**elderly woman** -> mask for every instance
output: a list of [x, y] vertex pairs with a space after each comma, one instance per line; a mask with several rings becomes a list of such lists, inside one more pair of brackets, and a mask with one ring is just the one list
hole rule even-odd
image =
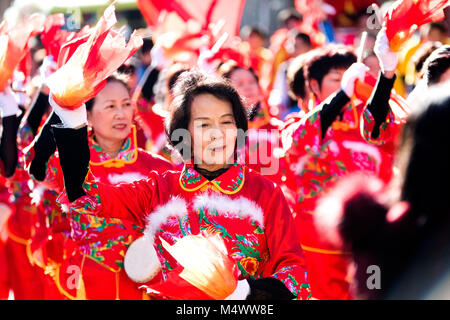
[[[61, 255], [57, 260], [45, 262], [56, 268], [55, 278], [58, 287], [65, 296], [71, 299], [79, 298], [94, 299], [141, 299], [142, 294], [127, 277], [123, 269], [123, 255], [130, 243], [141, 234], [143, 224], [137, 225], [125, 220], [90, 217], [86, 221], [69, 215], [66, 220], [60, 213], [57, 219], [50, 209], [48, 219], [53, 222], [52, 229], [64, 230], [64, 220], [68, 226], [65, 230], [71, 232], [70, 238], [62, 240], [53, 233], [53, 242], [62, 241], [67, 259], [63, 260]], [[101, 183], [112, 185], [147, 178], [151, 170], [162, 172], [173, 169], [173, 165], [161, 157], [138, 148], [136, 141], [136, 130], [133, 124], [134, 108], [130, 98], [130, 89], [120, 76], [115, 75], [108, 78], [105, 88], [94, 98], [86, 102], [87, 118], [90, 128], [87, 142], [90, 155], [90, 170]], [[52, 127], [61, 120], [54, 113], [47, 122], [28, 152], [29, 172], [46, 187], [59, 193], [64, 189], [63, 176], [58, 155], [51, 155], [55, 151], [51, 147], [53, 138]], [[77, 266], [83, 281], [83, 287], [78, 287], [78, 281], [71, 281], [73, 266]], [[72, 161], [79, 161], [78, 154]]]
[[[241, 133], [247, 131], [247, 119], [240, 98], [235, 89], [224, 80], [193, 71], [182, 73], [174, 91], [174, 100], [166, 130], [170, 141], [182, 154], [185, 164], [182, 172], [169, 171], [162, 173], [151, 172], [147, 179], [128, 184], [112, 186], [93, 180], [91, 176], [85, 180], [88, 167], [89, 153], [84, 105], [73, 112], [52, 104], [66, 127], [54, 129], [68, 197], [62, 196], [60, 201], [69, 205], [72, 217], [113, 217], [131, 220], [139, 224], [147, 223], [145, 232], [149, 235], [161, 266], [162, 277], [166, 280], [180, 263], [171, 256], [163, 244], [173, 245], [186, 236], [209, 232], [221, 237], [238, 273], [239, 282], [232, 298], [309, 299], [309, 286], [306, 279], [306, 269], [301, 247], [298, 243], [288, 205], [279, 187], [252, 170], [235, 162], [236, 149]], [[207, 286], [213, 286], [214, 273], [205, 279]], [[185, 291], [179, 298], [189, 298], [189, 292]]]

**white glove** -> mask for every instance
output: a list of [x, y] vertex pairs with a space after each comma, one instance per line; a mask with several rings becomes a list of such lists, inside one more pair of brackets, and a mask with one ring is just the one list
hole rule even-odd
[[362, 63], [357, 62], [351, 65], [349, 69], [347, 69], [343, 75], [341, 82], [341, 88], [349, 98], [353, 97], [354, 93], [355, 85], [355, 81], [358, 79], [363, 82], [366, 72], [370, 71], [368, 67]]
[[20, 106], [28, 106], [31, 100], [29, 96], [28, 96], [26, 92], [25, 80], [25, 75], [21, 72], [14, 70], [13, 82], [11, 86], [16, 98], [16, 100]]
[[377, 35], [374, 47], [374, 52], [378, 59], [380, 64], [381, 69], [383, 73], [391, 71], [395, 71], [398, 63], [398, 54], [390, 50], [389, 41], [386, 35], [385, 28], [382, 28]]
[[55, 112], [61, 120], [65, 128], [77, 128], [87, 124], [87, 115], [86, 108], [85, 104], [74, 110], [70, 110], [61, 107], [53, 100], [51, 92], [49, 98], [49, 102]]
[[162, 70], [160, 69], [164, 69], [169, 66], [169, 62], [165, 56], [164, 54], [164, 50], [161, 46], [157, 45], [156, 45], [151, 49], [150, 53], [152, 60], [151, 65], [156, 68]]
[[9, 86], [7, 86], [3, 92], [0, 92], [0, 114], [2, 118], [18, 114], [20, 110], [18, 106], [18, 102], [16, 97], [15, 95]]
[[236, 288], [233, 293], [226, 298], [224, 299], [227, 300], [245, 300], [249, 294], [250, 292], [250, 287], [247, 280], [239, 280], [237, 285]]

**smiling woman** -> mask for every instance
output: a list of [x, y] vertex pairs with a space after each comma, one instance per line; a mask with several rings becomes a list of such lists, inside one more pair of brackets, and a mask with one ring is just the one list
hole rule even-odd
[[[210, 171], [214, 171], [228, 167], [235, 162], [236, 150], [244, 145], [245, 139], [244, 135], [248, 128], [246, 113], [239, 96], [235, 90], [223, 79], [214, 77], [206, 77], [200, 73], [192, 73], [181, 74], [178, 84], [174, 89], [175, 98], [171, 107], [171, 113], [166, 130], [170, 143], [181, 152], [186, 163], [194, 162], [196, 167]], [[183, 134], [184, 139], [178, 144], [179, 133]]]
[[[70, 208], [70, 215], [77, 216], [81, 219], [102, 217], [126, 219], [140, 225], [145, 224], [144, 236], [132, 244], [125, 260], [125, 269], [132, 280], [153, 289], [151, 297], [175, 299], [222, 299], [227, 297], [233, 299], [310, 299], [310, 292], [306, 277], [306, 268], [301, 247], [296, 239], [296, 233], [288, 205], [279, 187], [244, 165], [233, 162], [240, 132], [246, 132], [247, 120], [243, 105], [236, 90], [224, 79], [194, 71], [186, 71], [179, 79], [174, 90], [174, 99], [166, 130], [171, 144], [175, 145], [179, 140], [176, 131], [181, 130], [190, 136], [181, 141], [185, 165], [182, 172], [168, 171], [164, 173], [151, 172], [148, 179], [115, 186], [105, 184], [87, 173], [86, 128], [54, 128], [65, 184], [72, 183], [79, 189], [70, 188], [59, 199]], [[203, 245], [214, 238], [224, 254], [219, 254], [201, 246], [187, 251], [182, 239], [204, 238]], [[61, 113], [63, 123], [69, 123], [71, 115], [84, 110], [80, 109]], [[183, 260], [169, 251], [182, 246]], [[69, 161], [75, 155], [84, 160], [80, 161]], [[186, 265], [189, 261], [196, 266], [195, 270]], [[210, 270], [223, 270], [224, 266], [227, 272], [210, 272]], [[195, 257], [186, 256], [187, 252], [195, 253]], [[201, 279], [200, 284], [191, 279]], [[210, 294], [219, 291], [219, 296]], [[59, 112], [58, 106], [53, 107]], [[187, 277], [188, 271], [192, 277]], [[184, 268], [185, 272], [179, 273]]]
[[[55, 236], [53, 242], [65, 247], [60, 259], [56, 278], [56, 284], [61, 293], [71, 299], [79, 298], [92, 299], [141, 299], [142, 294], [127, 277], [123, 268], [123, 253], [132, 241], [142, 236], [143, 227], [124, 220], [73, 215], [66, 217], [64, 214], [61, 218], [68, 228], [61, 243], [57, 243], [57, 239], [62, 239]], [[129, 89], [124, 81], [115, 75], [108, 78], [104, 89], [99, 92], [96, 97], [86, 102], [86, 118], [90, 127], [88, 139], [89, 161], [90, 170], [100, 182], [110, 185], [133, 181], [146, 178], [151, 170], [162, 172], [173, 169], [172, 165], [161, 157], [149, 153], [137, 147], [135, 128], [133, 124], [134, 109], [130, 99]], [[56, 154], [48, 158], [43, 155], [43, 150], [38, 146], [49, 144], [49, 137], [53, 139], [51, 132], [51, 121], [44, 125], [42, 131], [50, 134], [40, 134], [31, 145], [28, 160], [31, 168], [42, 168], [39, 170], [30, 170], [35, 179], [39, 179], [44, 186], [59, 193], [64, 187], [59, 159]], [[78, 272], [82, 286], [71, 286], [70, 277], [75, 266]], [[70, 157], [72, 161], [81, 162], [84, 156], [80, 153]], [[71, 252], [66, 245], [67, 241], [74, 241], [78, 244]], [[66, 187], [71, 194], [74, 189], [71, 182]], [[42, 165], [35, 165], [38, 161], [46, 163]], [[68, 231], [73, 231], [70, 236]]]
[[101, 148], [113, 158], [116, 157], [123, 145], [124, 141], [131, 131], [134, 112], [134, 109], [130, 99], [129, 89], [126, 83], [116, 76], [112, 76], [107, 79], [107, 84], [103, 90], [94, 98], [86, 102], [87, 117], [89, 125], [92, 129], [95, 135], [95, 139]]

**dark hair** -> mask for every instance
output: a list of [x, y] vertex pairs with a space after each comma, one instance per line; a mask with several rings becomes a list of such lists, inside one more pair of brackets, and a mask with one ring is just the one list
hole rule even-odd
[[174, 68], [170, 70], [167, 80], [167, 89], [169, 93], [172, 93], [176, 83], [181, 74], [189, 70], [188, 68], [183, 66], [175, 67], [175, 65], [172, 65], [173, 67]]
[[439, 82], [441, 77], [450, 67], [450, 45], [444, 45], [432, 52], [425, 62], [423, 68], [424, 74], [426, 77], [427, 85], [430, 86]]
[[117, 71], [122, 74], [125, 74], [130, 75], [135, 73], [136, 71], [136, 67], [133, 65], [127, 65], [123, 64], [125, 65], [120, 66], [118, 70]]
[[310, 58], [305, 65], [305, 74], [308, 81], [314, 79], [316, 80], [321, 88], [323, 78], [333, 69], [346, 69], [356, 62], [356, 55], [350, 47], [343, 45], [329, 45], [328, 47], [316, 49], [311, 53]]
[[433, 52], [437, 49], [442, 46], [442, 43], [438, 42], [427, 42], [423, 44], [422, 44], [416, 52], [411, 58], [411, 62], [413, 63], [418, 80], [419, 79], [423, 78], [424, 74], [424, 64], [426, 60], [431, 54]]
[[[127, 90], [130, 94], [131, 92], [131, 90], [128, 84], [127, 83], [127, 79], [125, 74], [115, 73], [114, 74], [110, 76], [106, 79], [106, 83], [115, 82], [121, 83]], [[95, 97], [89, 100], [85, 103], [87, 112], [88, 111], [91, 111], [95, 102]]]
[[296, 57], [289, 65], [286, 76], [287, 80], [288, 89], [288, 93], [291, 97], [291, 98], [296, 100], [300, 98], [301, 99], [305, 99], [307, 90], [306, 89], [305, 66], [305, 64], [309, 57], [313, 53], [309, 52], [309, 53], [302, 54]]
[[246, 68], [238, 65], [237, 64], [236, 62], [232, 60], [227, 60], [229, 61], [220, 64], [217, 70], [217, 74], [229, 80], [234, 72], [237, 70], [246, 70], [250, 72], [253, 76], [258, 84], [259, 80], [258, 76], [254, 70], [250, 67]]
[[300, 13], [294, 8], [286, 8], [279, 12], [277, 16], [279, 22], [285, 26], [289, 20], [294, 19], [300, 21], [300, 22], [303, 21], [303, 17], [301, 13]]
[[241, 38], [242, 38], [246, 40], [252, 35], [256, 35], [263, 39], [264, 41], [267, 37], [267, 35], [262, 29], [255, 26], [251, 26], [247, 25], [241, 29]]
[[143, 45], [141, 46], [139, 50], [141, 54], [145, 54], [149, 52], [150, 52], [154, 45], [154, 44], [151, 38], [143, 38]]
[[435, 29], [442, 33], [446, 34], [448, 30], [447, 25], [443, 22], [431, 22], [428, 27], [429, 32], [430, 30]]
[[[195, 97], [202, 94], [210, 94], [219, 99], [230, 103], [232, 107], [233, 113], [237, 128], [241, 132], [246, 133], [248, 128], [248, 121], [244, 106], [238, 93], [228, 81], [222, 77], [207, 74], [203, 72], [195, 70], [183, 72], [179, 77], [173, 90], [173, 95], [174, 99], [172, 103], [170, 113], [166, 120], [165, 131], [171, 146], [175, 147], [179, 141], [172, 140], [174, 131], [178, 129], [183, 129], [188, 130], [191, 114], [191, 109], [192, 103]], [[179, 150], [185, 161], [187, 156], [182, 154], [182, 150]]]
[[[405, 169], [401, 198], [410, 203], [413, 210], [418, 215], [426, 214], [429, 220], [447, 210], [448, 196], [450, 192], [450, 146], [447, 142], [450, 137], [448, 126], [450, 122], [450, 105], [449, 86], [445, 84], [434, 87], [419, 105], [419, 109], [409, 117], [403, 129], [402, 143], [402, 150], [407, 153], [409, 161]], [[435, 174], [429, 174], [430, 164], [439, 172]]]
[[297, 32], [295, 36], [295, 40], [301, 39], [299, 40], [301, 40], [307, 45], [311, 47], [312, 46], [312, 42], [311, 41], [310, 36], [305, 33], [301, 32]]

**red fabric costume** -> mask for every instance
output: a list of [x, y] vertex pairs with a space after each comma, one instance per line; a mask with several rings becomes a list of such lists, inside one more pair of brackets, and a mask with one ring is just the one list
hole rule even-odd
[[[89, 220], [81, 221], [67, 216], [71, 239], [64, 239], [60, 233], [58, 241], [64, 241], [64, 259], [58, 263], [54, 264], [54, 275], [56, 284], [61, 292], [70, 299], [108, 299], [142, 299], [142, 294], [128, 278], [123, 270], [123, 257], [127, 247], [137, 237], [141, 236], [142, 227], [125, 220], [104, 218], [96, 218]], [[94, 139], [92, 133], [89, 140], [91, 157], [90, 162], [91, 171], [99, 181], [106, 184], [115, 185], [124, 182], [130, 182], [146, 178], [153, 169], [159, 172], [173, 169], [172, 165], [161, 157], [153, 155], [137, 147], [135, 127], [133, 127], [120, 152], [114, 159], [104, 152]], [[59, 192], [63, 189], [63, 179], [58, 156], [54, 155], [50, 158], [45, 180], [42, 185]], [[61, 222], [53, 224], [53, 229], [59, 229], [65, 225]], [[28, 161], [32, 161], [34, 150], [30, 149]], [[81, 224], [85, 228], [82, 236], [78, 233]], [[62, 246], [56, 244], [57, 249]]]
[[[71, 217], [82, 222], [100, 217], [113, 217], [132, 220], [136, 224], [142, 225], [147, 222], [146, 231], [154, 235], [154, 246], [161, 264], [164, 278], [179, 265], [162, 247], [160, 237], [172, 245], [179, 239], [187, 235], [205, 231], [222, 236], [229, 253], [235, 261], [240, 272], [239, 279], [256, 279], [264, 277], [273, 277], [278, 279], [299, 299], [306, 299], [310, 297], [309, 286], [306, 276], [306, 267], [301, 248], [298, 243], [295, 229], [292, 225], [289, 207], [279, 187], [247, 167], [236, 164], [214, 180], [210, 181], [203, 177], [190, 165], [185, 165], [183, 172], [168, 171], [163, 174], [151, 173], [148, 179], [129, 184], [114, 186], [93, 182], [89, 179], [84, 186], [88, 194], [69, 204]], [[82, 223], [80, 223], [79, 234], [83, 235]], [[64, 195], [60, 201], [67, 204], [67, 200]]]
[[248, 122], [248, 139], [245, 151], [245, 158], [241, 155], [238, 162], [245, 163], [250, 168], [260, 173], [267, 178], [278, 184], [282, 183], [281, 166], [283, 161], [280, 157], [281, 146], [280, 133], [279, 127], [274, 124], [277, 119], [271, 117], [265, 104], [263, 104], [257, 112], [254, 118]]
[[0, 300], [4, 300], [8, 299], [10, 287], [8, 276], [8, 261], [6, 255], [5, 246], [8, 236], [5, 223], [10, 215], [11, 211], [9, 204], [9, 193], [6, 187], [6, 179], [0, 175]]
[[23, 148], [33, 141], [34, 136], [27, 126], [22, 126], [19, 132], [18, 141], [19, 163], [14, 175], [7, 179], [6, 185], [10, 194], [10, 207], [12, 211], [6, 224], [6, 229], [8, 233], [8, 238], [5, 245], [5, 253], [8, 258], [7, 263], [8, 280], [10, 288], [14, 294], [14, 298], [19, 300], [40, 299], [44, 299], [52, 296], [51, 287], [40, 268], [32, 263], [30, 252], [30, 245], [34, 230], [34, 225], [37, 212], [37, 208], [32, 203], [31, 195], [34, 185], [28, 174], [24, 169], [23, 160]]
[[350, 173], [361, 171], [375, 174], [386, 182], [391, 178], [395, 136], [398, 134], [399, 121], [390, 110], [386, 122], [381, 125], [379, 138], [375, 139], [370, 137], [374, 124], [374, 119], [363, 102], [352, 106], [356, 102], [351, 102], [344, 109], [343, 116], [337, 120], [328, 129], [323, 139], [321, 130], [320, 108], [315, 109], [303, 117], [292, 117], [288, 119], [282, 132], [283, 146], [286, 152], [287, 170], [285, 175], [287, 179], [284, 186], [285, 194], [293, 209], [296, 228], [301, 231], [299, 239], [306, 256], [313, 299], [349, 299], [349, 288], [346, 280], [349, 255], [321, 238], [314, 221], [314, 212], [317, 202], [322, 194], [334, 186], [338, 179]]

